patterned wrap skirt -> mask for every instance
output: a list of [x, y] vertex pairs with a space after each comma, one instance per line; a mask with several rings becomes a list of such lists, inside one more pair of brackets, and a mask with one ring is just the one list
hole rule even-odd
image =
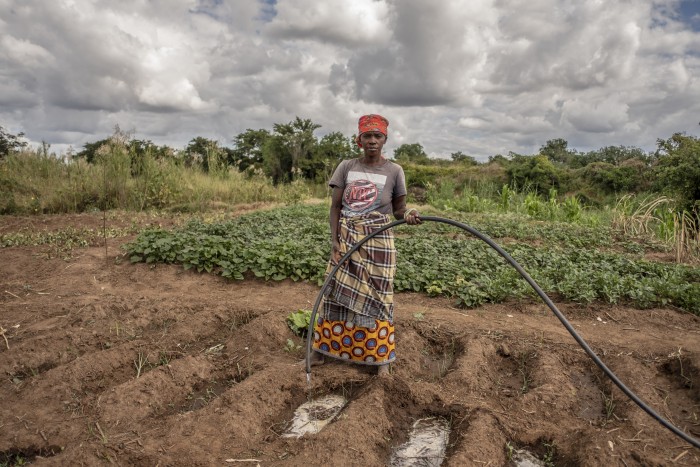
[[[396, 269], [396, 253], [393, 234], [390, 228], [370, 239], [343, 264], [329, 284], [319, 316], [314, 325], [312, 349], [328, 356], [366, 365], [382, 365], [390, 363], [396, 359], [393, 317], [393, 280]], [[373, 212], [362, 216], [352, 217], [341, 216], [339, 227], [340, 250], [343, 255], [366, 236], [390, 222], [388, 215]], [[335, 266], [329, 262], [327, 275]]]

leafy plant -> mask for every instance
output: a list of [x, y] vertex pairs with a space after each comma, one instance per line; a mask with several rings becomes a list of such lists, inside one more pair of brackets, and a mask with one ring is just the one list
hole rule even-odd
[[[653, 243], [642, 242], [619, 233], [604, 225], [588, 226], [560, 222], [540, 221], [512, 214], [466, 214], [451, 212], [442, 215], [468, 224], [497, 241], [535, 280], [547, 293], [557, 293], [564, 299], [585, 303], [600, 300], [612, 303], [628, 302], [642, 308], [657, 305], [672, 305], [700, 314], [700, 269], [689, 265], [645, 261], [643, 253], [658, 247]], [[133, 262], [178, 263], [189, 269], [214, 273], [238, 280], [254, 277], [266, 280], [303, 280], [321, 284], [324, 279], [330, 248], [327, 206], [294, 205], [280, 209], [256, 212], [227, 221], [207, 223], [197, 219], [173, 231], [154, 229], [145, 231], [125, 247]], [[446, 224], [427, 223], [419, 227], [396, 227], [397, 267], [394, 283], [394, 290], [420, 292], [454, 298], [461, 306], [474, 307], [485, 303], [535, 295], [532, 289], [509, 264], [487, 245]]]
[[506, 460], [511, 461], [513, 460], [515, 448], [510, 442], [511, 441], [506, 441], [505, 446], [506, 456]]
[[288, 338], [286, 344], [284, 348], [285, 351], [291, 353], [295, 352], [301, 349], [302, 346], [297, 344], [290, 338]]
[[546, 451], [543, 457], [542, 461], [546, 467], [555, 467], [556, 446], [554, 442], [544, 442], [543, 445]]
[[[290, 313], [287, 317], [287, 323], [290, 328], [297, 336], [304, 337], [306, 336], [310, 322], [311, 314], [311, 310], [300, 309], [295, 312]], [[289, 339], [288, 342], [289, 345]]]

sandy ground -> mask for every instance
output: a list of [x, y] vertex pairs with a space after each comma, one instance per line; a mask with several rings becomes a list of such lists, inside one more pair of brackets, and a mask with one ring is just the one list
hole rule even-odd
[[[75, 248], [69, 256], [51, 254], [50, 246], [0, 248], [0, 323], [7, 341], [0, 339], [0, 465], [27, 462], [37, 465], [386, 465], [394, 449], [405, 441], [415, 419], [436, 415], [448, 420], [451, 429], [445, 465], [509, 465], [509, 449], [523, 448], [558, 466], [700, 465], [700, 452], [657, 423], [608, 381], [543, 303], [513, 302], [466, 310], [456, 309], [448, 299], [433, 299], [417, 294], [396, 294], [397, 360], [388, 377], [377, 377], [371, 369], [332, 362], [313, 369], [310, 386], [300, 361], [305, 355], [304, 341], [294, 336], [284, 321], [290, 312], [313, 306], [319, 287], [306, 283], [230, 282], [218, 276], [188, 272], [177, 266], [129, 264], [118, 247], [129, 238], [107, 240], [109, 245]], [[696, 438], [700, 436], [700, 318], [671, 309], [637, 310], [620, 306], [560, 304], [560, 308], [582, 336], [621, 380], [659, 413]], [[343, 394], [349, 401], [338, 417], [319, 434], [297, 438], [282, 437], [300, 403], [329, 394]], [[101, 214], [69, 216], [1, 217], [0, 232], [102, 226]], [[110, 227], [120, 227], [118, 220], [109, 219]]]

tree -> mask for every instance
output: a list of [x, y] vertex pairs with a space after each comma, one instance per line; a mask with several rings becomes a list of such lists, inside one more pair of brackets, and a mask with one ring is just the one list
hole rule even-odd
[[166, 159], [174, 157], [174, 150], [167, 145], [159, 146], [150, 140], [144, 140], [132, 139], [127, 145], [133, 157], [142, 157], [148, 154], [155, 159]]
[[657, 164], [654, 169], [656, 185], [657, 188], [666, 191], [675, 195], [679, 202], [679, 208], [689, 210], [700, 209], [700, 139], [681, 133], [677, 133], [667, 140], [657, 139], [657, 150], [655, 154], [658, 158]]
[[359, 156], [361, 151], [355, 142], [354, 137], [347, 137], [339, 132], [333, 132], [322, 137], [318, 144], [313, 160], [307, 162], [304, 166], [305, 176], [318, 182], [326, 182], [330, 179], [332, 172], [342, 160], [354, 158]]
[[602, 161], [615, 165], [619, 165], [628, 160], [636, 158], [643, 162], [649, 159], [645, 152], [639, 148], [634, 147], [616, 146], [608, 146], [602, 148], [598, 151]]
[[97, 154], [97, 150], [101, 147], [105, 145], [109, 145], [112, 137], [107, 137], [109, 138], [102, 139], [95, 142], [88, 142], [83, 145], [83, 150], [79, 151], [75, 156], [77, 158], [83, 158], [89, 163], [94, 163], [96, 159]]
[[453, 162], [460, 163], [460, 164], [473, 166], [474, 165], [478, 165], [478, 161], [474, 157], [463, 154], [460, 150], [451, 154], [450, 156]]
[[567, 149], [568, 145], [567, 141], [558, 137], [557, 139], [548, 140], [540, 149], [539, 153], [547, 157], [551, 161], [561, 163], [567, 165], [570, 163], [574, 156], [575, 152]]
[[301, 119], [297, 116], [294, 121], [287, 124], [273, 124], [274, 133], [265, 141], [262, 149], [263, 161], [266, 173], [270, 176], [275, 184], [293, 180], [296, 173], [300, 174], [306, 161], [312, 160], [317, 145], [317, 141], [312, 132], [322, 126], [313, 123], [310, 119]]
[[602, 162], [613, 165], [618, 166], [624, 162], [633, 159], [637, 159], [649, 165], [651, 159], [644, 151], [636, 147], [614, 146], [608, 146], [586, 153], [575, 154], [569, 165], [574, 168], [580, 168], [596, 162]]
[[256, 130], [248, 129], [243, 133], [237, 135], [233, 140], [235, 148], [229, 152], [229, 157], [228, 161], [230, 165], [237, 165], [239, 170], [243, 171], [250, 167], [261, 167], [263, 163], [263, 148], [266, 142], [270, 137], [270, 132], [264, 129]]
[[24, 141], [24, 133], [21, 132], [15, 135], [7, 131], [4, 127], [0, 126], [0, 160], [7, 156], [12, 152], [18, 151], [28, 146], [28, 142]]
[[202, 170], [206, 172], [215, 172], [223, 170], [226, 164], [226, 153], [224, 149], [220, 147], [217, 141], [200, 136], [192, 139], [188, 144], [184, 151], [186, 164], [189, 165], [197, 164], [201, 166]]
[[148, 166], [152, 161], [163, 160], [174, 160], [175, 155], [175, 151], [166, 145], [158, 146], [150, 140], [141, 140], [133, 139], [125, 143], [130, 156], [131, 172], [132, 176], [137, 176], [141, 175], [148, 170]]
[[411, 144], [403, 144], [394, 150], [394, 157], [397, 161], [406, 162], [410, 162], [420, 164], [425, 164], [430, 161], [421, 144], [417, 143], [413, 143]]
[[497, 155], [489, 156], [488, 163], [489, 164], [496, 164], [500, 165], [504, 167], [508, 165], [509, 161], [507, 157], [500, 154], [495, 154]]
[[150, 140], [144, 140], [132, 139], [131, 133], [122, 132], [117, 125], [114, 135], [107, 138], [92, 142], [85, 143], [82, 150], [75, 154], [73, 158], [83, 158], [89, 163], [93, 163], [97, 162], [98, 156], [98, 151], [102, 146], [113, 147], [116, 138], [130, 154], [132, 173], [134, 175], [139, 174], [142, 161], [145, 157], [152, 157], [155, 159], [169, 159], [174, 157], [175, 151], [166, 145], [158, 146]]

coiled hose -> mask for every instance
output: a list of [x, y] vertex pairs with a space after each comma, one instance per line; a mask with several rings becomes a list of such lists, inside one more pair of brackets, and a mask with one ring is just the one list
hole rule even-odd
[[[421, 221], [429, 221], [447, 224], [463, 229], [486, 243], [500, 254], [511, 266], [515, 268], [553, 312], [563, 325], [594, 362], [617, 387], [643, 410], [662, 425], [681, 438], [695, 447], [700, 449], [700, 441], [687, 434], [669, 422], [647, 405], [620, 380], [601, 360], [578, 333], [545, 293], [523, 268], [505, 251], [490, 238], [468, 225], [449, 219], [431, 216], [420, 216]], [[333, 268], [326, 278], [319, 292], [312, 311], [307, 335], [306, 358], [306, 369], [307, 383], [311, 378], [311, 364], [313, 329], [319, 305], [331, 280], [336, 274], [342, 264], [358, 249], [367, 241], [385, 230], [405, 223], [405, 220], [398, 220], [384, 226], [363, 238], [350, 249]]]

